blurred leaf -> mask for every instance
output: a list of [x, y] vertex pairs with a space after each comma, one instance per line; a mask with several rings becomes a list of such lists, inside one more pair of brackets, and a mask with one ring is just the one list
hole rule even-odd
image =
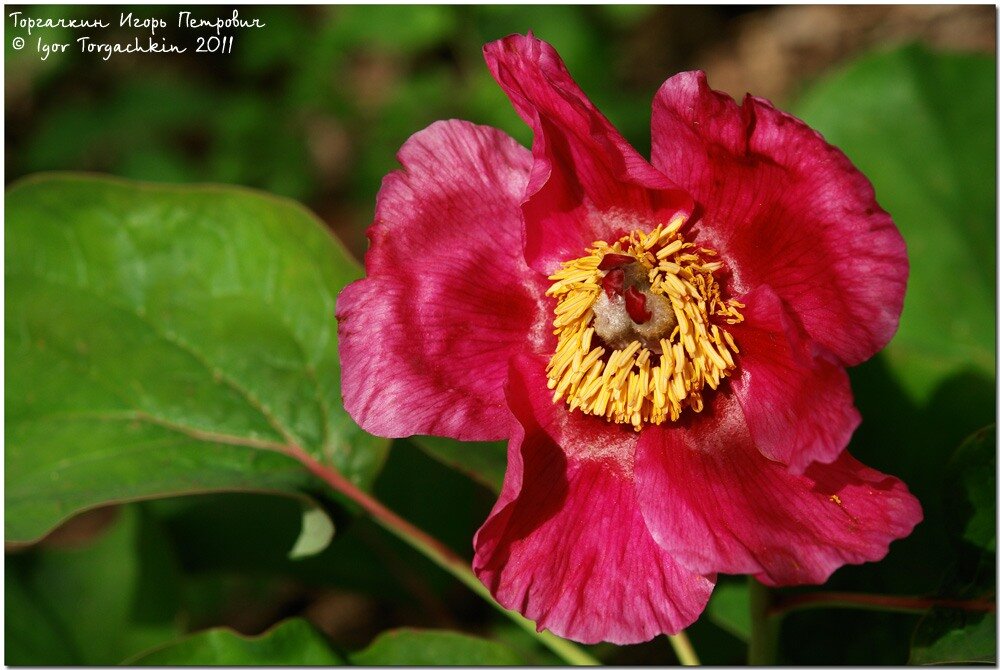
[[995, 368], [996, 235], [995, 222], [996, 66], [994, 56], [966, 54], [936, 54], [915, 46], [868, 57], [816, 85], [800, 101], [794, 111], [835, 145], [839, 146], [873, 182], [880, 203], [893, 217], [907, 243], [911, 267], [909, 283], [899, 330], [885, 352], [894, 371], [913, 398], [924, 402], [941, 380], [968, 367], [992, 376]]
[[495, 642], [449, 631], [406, 629], [397, 629], [380, 634], [371, 645], [362, 651], [350, 655], [351, 662], [358, 665], [388, 666], [399, 665], [449, 666], [500, 665], [523, 665], [524, 661], [512, 650]]
[[201, 632], [130, 659], [128, 665], [155, 666], [250, 666], [265, 665], [269, 666], [288, 665], [301, 666], [342, 665], [344, 660], [330, 648], [321, 634], [304, 619], [293, 618], [284, 621], [259, 636], [245, 637], [227, 628], [216, 628]]
[[[37, 129], [26, 140], [24, 155], [25, 167], [30, 171], [53, 170], [70, 164], [79, 169], [106, 169], [123, 167], [133, 173], [150, 178], [169, 178], [172, 172], [190, 176], [195, 169], [185, 163], [177, 145], [198, 135], [219, 104], [218, 94], [202, 84], [166, 76], [151, 75], [141, 78], [128, 78], [113, 85], [104, 104], [96, 105], [89, 99], [68, 98], [63, 104], [46, 109], [37, 119]], [[172, 164], [163, 167], [153, 162], [158, 155]]]
[[501, 492], [507, 463], [507, 444], [503, 442], [462, 442], [446, 438], [431, 436], [414, 436], [409, 439], [428, 454], [443, 463], [462, 472], [497, 493]]
[[996, 663], [996, 640], [997, 622], [996, 615], [992, 613], [984, 613], [972, 614], [958, 610], [948, 609], [935, 609], [923, 620], [916, 630], [910, 660], [910, 664], [921, 664]]
[[259, 19], [262, 24], [266, 24], [266, 30], [243, 30], [240, 35], [240, 58], [234, 60], [234, 66], [247, 73], [259, 74], [273, 68], [278, 69], [290, 58], [301, 57], [301, 47], [309, 28], [306, 11], [300, 7], [278, 6], [258, 6], [253, 9], [253, 17]]
[[[44, 6], [20, 6], [6, 12], [5, 51], [5, 88], [7, 93], [23, 87], [30, 89], [36, 82], [57, 69], [65, 62], [72, 59], [73, 50], [65, 51], [51, 50], [47, 53], [39, 48], [39, 44], [51, 46], [57, 44], [71, 43], [74, 36], [73, 28], [58, 26], [42, 29], [34, 28], [29, 36], [27, 27], [19, 27], [11, 15], [18, 12], [18, 21], [32, 20], [39, 21], [48, 19], [55, 22], [59, 19], [74, 20], [85, 20], [92, 11], [92, 7], [68, 5], [48, 5]], [[25, 40], [20, 50], [13, 47], [15, 36]]]
[[749, 588], [745, 580], [737, 582], [724, 581], [717, 584], [707, 607], [707, 613], [710, 620], [723, 629], [731, 633], [742, 641], [749, 641], [751, 625]]
[[288, 557], [295, 560], [313, 556], [323, 551], [330, 544], [335, 532], [334, 524], [325, 511], [314, 504], [310, 507], [304, 507], [301, 515], [302, 523], [300, 533], [295, 544], [289, 552]]
[[[67, 656], [72, 656], [71, 664], [112, 665], [141, 650], [180, 635], [176, 602], [177, 574], [159, 532], [143, 520], [136, 508], [126, 507], [112, 530], [84, 549], [64, 550], [43, 547], [7, 559], [8, 574], [15, 573], [20, 584], [8, 590], [8, 609], [5, 663], [16, 665], [32, 664], [57, 665], [67, 662]], [[26, 625], [32, 618], [39, 624], [38, 628]], [[49, 647], [41, 646], [47, 640], [57, 640]]]
[[612, 21], [618, 27], [629, 27], [634, 25], [649, 17], [656, 7], [650, 5], [641, 5], [619, 4], [612, 4], [596, 5], [595, 9], [599, 10], [602, 14]]
[[13, 560], [6, 563], [4, 600], [5, 604], [5, 664], [38, 666], [47, 665], [79, 665], [82, 661], [77, 650], [73, 648], [69, 635], [62, 628], [56, 609], [43, 602], [30, 590], [22, 573]]
[[332, 26], [344, 44], [351, 46], [362, 46], [367, 49], [403, 53], [409, 53], [438, 44], [455, 31], [455, 7], [439, 5], [344, 5], [336, 8]]
[[297, 490], [313, 482], [285, 449], [294, 444], [343, 473], [360, 486], [369, 486], [385, 458], [387, 442], [364, 434], [341, 409], [333, 301], [341, 288], [360, 274], [356, 264], [308, 212], [289, 202], [233, 188], [152, 186], [90, 177], [58, 175], [26, 180], [10, 190], [6, 198], [6, 533], [9, 540], [33, 540], [76, 511], [111, 501], [216, 490]]
[[970, 436], [956, 451], [949, 465], [950, 485], [946, 489], [952, 503], [951, 517], [956, 523], [966, 519], [965, 524], [955, 529], [964, 540], [977, 547], [992, 552], [996, 552], [996, 434], [995, 425], [983, 429]]

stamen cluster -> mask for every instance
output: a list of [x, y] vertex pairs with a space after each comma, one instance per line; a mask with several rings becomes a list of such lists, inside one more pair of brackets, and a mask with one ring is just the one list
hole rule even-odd
[[[645, 424], [660, 424], [667, 420], [676, 421], [685, 407], [701, 412], [705, 385], [714, 390], [736, 368], [733, 354], [740, 352], [725, 326], [743, 321], [740, 302], [724, 299], [713, 274], [723, 267], [715, 251], [685, 241], [679, 230], [686, 221], [678, 216], [667, 225], [659, 225], [650, 232], [635, 231], [611, 244], [597, 240], [584, 256], [561, 264], [563, 268], [548, 278], [554, 282], [546, 294], [558, 298], [553, 326], [559, 342], [547, 367], [548, 387], [554, 391], [553, 403], [565, 399], [571, 408], [639, 429]], [[629, 327], [603, 325], [631, 319]]]

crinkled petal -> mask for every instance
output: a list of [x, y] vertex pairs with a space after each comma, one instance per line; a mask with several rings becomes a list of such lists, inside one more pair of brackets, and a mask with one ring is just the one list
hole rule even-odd
[[368, 231], [372, 246], [366, 256], [367, 277], [346, 287], [336, 303], [345, 408], [365, 431], [388, 437], [430, 434], [466, 440], [490, 440], [508, 438], [511, 421], [502, 392], [510, 356], [525, 347], [541, 347], [549, 336], [543, 282], [523, 263], [520, 205], [531, 164], [530, 154], [499, 130], [458, 121], [438, 122], [413, 136], [397, 155], [404, 169], [386, 176], [379, 194], [374, 225]]
[[633, 431], [578, 412], [569, 412], [564, 403], [553, 404], [544, 373], [544, 359], [519, 355], [512, 370], [507, 396], [518, 423], [508, 449], [508, 468], [501, 497], [475, 539], [474, 570], [502, 606], [520, 611], [543, 629], [585, 643], [608, 641], [620, 644], [643, 642], [660, 633], [674, 633], [694, 621], [705, 607], [715, 580], [683, 569], [651, 538], [637, 506], [631, 468], [636, 435]]
[[767, 283], [786, 302], [809, 336], [835, 354], [844, 364], [857, 365], [884, 347], [897, 328], [908, 272], [905, 244], [889, 215], [878, 206], [871, 184], [838, 149], [827, 144], [820, 135], [795, 118], [774, 108], [767, 100], [747, 96], [741, 108], [728, 95], [710, 90], [702, 72], [685, 72], [672, 77], [661, 87], [654, 102], [652, 132], [652, 163], [693, 195], [701, 210], [699, 241], [717, 249], [733, 271], [733, 287], [738, 294]]
[[742, 408], [753, 441], [764, 456], [787, 464], [793, 473], [800, 474], [814, 461], [825, 463], [833, 462], [846, 447], [861, 418], [854, 404], [849, 380], [844, 368], [802, 334], [788, 316], [782, 302], [768, 286], [762, 286], [740, 299], [747, 305], [741, 311], [745, 319], [744, 323], [729, 327], [740, 349], [737, 373], [732, 380], [732, 389]]
[[670, 221], [675, 215], [691, 213], [691, 198], [650, 165], [597, 110], [571, 78], [562, 60], [550, 45], [531, 36], [513, 35], [485, 46], [484, 54], [491, 71], [517, 111], [534, 131], [533, 155], [535, 159], [525, 201], [525, 257], [529, 265], [547, 276], [559, 268], [559, 262], [578, 257], [596, 240], [612, 241], [636, 229]]
[[813, 464], [801, 475], [794, 475], [783, 465], [767, 459], [753, 446], [737, 401], [721, 393], [713, 400], [712, 415], [693, 416], [688, 427], [643, 430], [636, 453], [636, 482], [640, 506], [649, 528], [658, 543], [688, 569], [702, 572], [749, 573], [769, 585], [822, 584], [839, 566], [883, 559], [891, 541], [907, 536], [922, 517], [921, 507], [902, 482], [862, 465], [845, 452], [832, 464]]

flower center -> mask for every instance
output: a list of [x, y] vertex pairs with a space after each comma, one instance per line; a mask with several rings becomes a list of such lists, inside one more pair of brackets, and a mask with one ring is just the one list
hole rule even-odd
[[704, 386], [714, 389], [735, 369], [733, 354], [740, 352], [724, 325], [743, 321], [739, 311], [744, 305], [732, 299], [724, 300], [713, 274], [722, 268], [715, 251], [686, 242], [678, 232], [685, 220], [679, 217], [649, 232], [635, 231], [611, 244], [597, 240], [583, 257], [562, 263], [562, 269], [548, 278], [554, 282], [546, 294], [558, 298], [553, 325], [559, 342], [547, 367], [548, 387], [554, 390], [554, 403], [564, 398], [570, 407], [617, 423], [630, 424], [639, 431], [645, 423], [659, 424], [667, 420], [676, 421], [685, 407], [702, 411]]

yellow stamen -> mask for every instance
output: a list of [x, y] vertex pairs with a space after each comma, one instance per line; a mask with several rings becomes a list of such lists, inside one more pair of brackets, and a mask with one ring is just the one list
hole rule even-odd
[[[679, 232], [686, 220], [677, 216], [665, 226], [661, 224], [649, 232], [635, 231], [611, 244], [603, 241], [595, 242], [585, 256], [563, 263], [561, 269], [549, 277], [553, 283], [546, 294], [557, 298], [553, 324], [559, 342], [546, 370], [554, 402], [563, 400], [574, 409], [640, 430], [645, 425], [677, 420], [686, 407], [697, 413], [704, 408], [704, 388], [714, 389], [734, 371], [739, 350], [726, 325], [741, 323], [743, 304], [731, 299], [725, 300], [713, 274], [723, 268], [715, 251], [686, 242]], [[649, 282], [647, 293], [673, 310], [675, 320], [661, 330], [673, 329], [668, 337], [639, 338], [610, 345], [594, 331], [594, 308], [603, 292], [602, 283], [606, 273], [598, 268], [607, 253], [635, 258], [633, 266]]]

